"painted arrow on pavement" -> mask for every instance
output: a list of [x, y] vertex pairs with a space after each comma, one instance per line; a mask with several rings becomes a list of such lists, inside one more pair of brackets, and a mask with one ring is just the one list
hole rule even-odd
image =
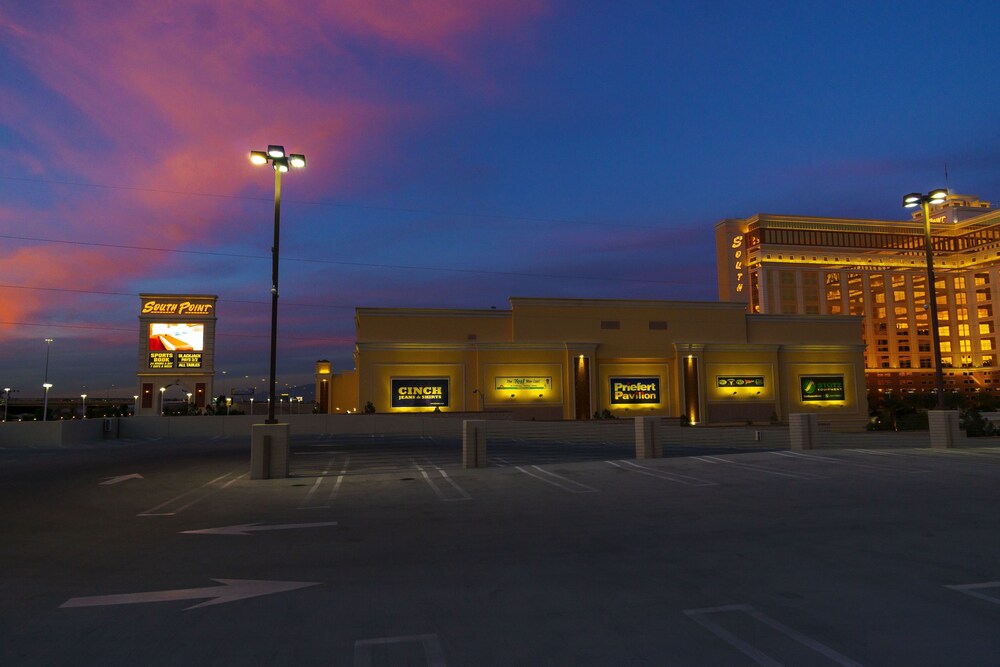
[[89, 607], [200, 599], [209, 598], [209, 600], [186, 608], [186, 610], [215, 605], [318, 585], [321, 582], [305, 582], [223, 579], [212, 579], [222, 585], [211, 587], [85, 597], [72, 598], [63, 603], [59, 608]]
[[143, 479], [142, 475], [137, 473], [133, 473], [135, 474], [124, 475], [108, 478], [104, 481], [99, 483], [99, 485], [111, 485], [115, 484], [132, 479]]
[[255, 523], [184, 531], [180, 531], [181, 534], [207, 534], [230, 535], [248, 535], [252, 532], [320, 527], [337, 525], [337, 522], [323, 522], [284, 524], [263, 525], [259, 523]]

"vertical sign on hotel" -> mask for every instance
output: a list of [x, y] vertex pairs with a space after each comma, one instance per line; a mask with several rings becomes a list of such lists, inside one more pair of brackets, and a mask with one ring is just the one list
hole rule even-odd
[[731, 245], [733, 252], [733, 258], [734, 268], [736, 272], [736, 291], [739, 293], [744, 290], [744, 265], [745, 259], [744, 254], [745, 250], [744, 245], [744, 236], [742, 234], [734, 236]]

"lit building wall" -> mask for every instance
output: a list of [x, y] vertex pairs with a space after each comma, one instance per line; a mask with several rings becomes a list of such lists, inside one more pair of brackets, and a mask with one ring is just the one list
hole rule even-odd
[[[519, 418], [556, 419], [589, 419], [597, 416], [685, 416], [695, 423], [765, 422], [786, 419], [790, 410], [824, 413], [828, 421], [858, 427], [868, 419], [863, 387], [857, 387], [864, 370], [861, 319], [817, 316], [748, 317], [744, 303], [511, 298], [511, 310], [467, 311], [357, 308], [356, 372], [330, 375], [356, 384], [354, 411], [371, 402], [378, 413], [431, 412], [511, 412]], [[321, 382], [329, 369], [317, 363], [317, 382]], [[352, 395], [338, 388], [331, 397]]]
[[[744, 219], [726, 219], [715, 225], [720, 298], [744, 300], [752, 313], [855, 315], [864, 316], [865, 370], [869, 390], [934, 391], [932, 338], [930, 328], [922, 217], [918, 212], [911, 220], [898, 221], [759, 215]], [[936, 284], [933, 291], [938, 305], [942, 363], [947, 387], [961, 391], [992, 389], [1000, 380], [997, 364], [997, 316], [993, 295], [1000, 278], [1000, 213], [974, 197], [951, 195], [945, 205], [932, 208], [931, 217]]]

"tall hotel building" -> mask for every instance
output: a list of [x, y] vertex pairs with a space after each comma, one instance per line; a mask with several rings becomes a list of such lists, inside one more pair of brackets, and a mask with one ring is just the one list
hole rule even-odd
[[[864, 317], [865, 373], [868, 390], [931, 391], [935, 388], [922, 217], [919, 207], [909, 221], [809, 217], [759, 214], [745, 219], [726, 219], [715, 225], [720, 300], [747, 302], [749, 313], [859, 315]], [[1000, 302], [993, 297], [1000, 289], [1000, 211], [974, 196], [950, 195], [943, 204], [931, 207], [931, 226], [942, 362], [946, 389], [967, 392], [1000, 389], [998, 338]]]

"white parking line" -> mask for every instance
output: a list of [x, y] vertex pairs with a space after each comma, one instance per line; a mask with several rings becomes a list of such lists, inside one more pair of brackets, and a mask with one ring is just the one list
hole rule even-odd
[[693, 486], [704, 486], [719, 485], [715, 482], [709, 481], [697, 478], [668, 472], [643, 466], [627, 460], [620, 460], [621, 465], [613, 461], [606, 461], [609, 465], [631, 472]]
[[298, 509], [310, 509], [315, 507], [308, 504], [313, 495], [317, 492], [320, 485], [325, 478], [329, 474], [337, 454], [332, 454], [325, 469], [310, 488]]
[[[1000, 582], [988, 582], [984, 583], [957, 585], [949, 585], [945, 587], [980, 599], [985, 600], [994, 604], [1000, 605]], [[997, 589], [997, 596], [989, 595], [980, 591], [986, 589]]]
[[458, 491], [460, 497], [449, 497], [433, 480], [424, 468], [418, 463], [414, 459], [410, 459], [412, 464], [421, 474], [425, 480], [441, 501], [471, 500], [470, 496], [439, 468], [434, 466], [443, 477], [447, 481]]
[[[471, 499], [471, 496], [463, 489], [448, 475], [446, 471], [439, 467], [428, 458], [424, 457], [426, 463], [435, 469], [460, 495], [459, 499], [466, 500]], [[449, 500], [455, 500], [454, 498]]]
[[878, 465], [872, 465], [858, 462], [851, 460], [840, 460], [828, 457], [817, 455], [806, 454], [798, 452], [769, 452], [772, 454], [789, 458], [830, 463], [883, 471], [898, 472], [904, 472], [907, 474], [927, 474], [933, 471], [921, 469], [905, 469], [892, 466]]
[[815, 640], [758, 611], [750, 605], [732, 605], [721, 607], [687, 610], [683, 613], [728, 643], [759, 664], [771, 667], [781, 667], [783, 663], [764, 653], [715, 621], [706, 617], [715, 614], [734, 612], [741, 612], [786, 636], [798, 643], [820, 654], [829, 660], [845, 667], [862, 667], [862, 665]]
[[[205, 499], [215, 491], [226, 488], [231, 484], [247, 476], [250, 473], [245, 473], [214, 489], [210, 488], [236, 472], [235, 470], [213, 479], [200, 487], [183, 493], [141, 513], [136, 516], [172, 516], [184, 510]], [[174, 503], [193, 495], [195, 497], [185, 504], [171, 508]], [[172, 509], [172, 511], [160, 511], [160, 510]]]
[[805, 473], [797, 473], [785, 472], [776, 470], [762, 466], [732, 461], [718, 456], [696, 456], [698, 457], [691, 457], [711, 463], [723, 463], [732, 465], [743, 469], [750, 470], [772, 475], [797, 479], [808, 480], [827, 479], [826, 477]]
[[[379, 667], [373, 664], [371, 647], [396, 644], [421, 643], [427, 667], [446, 667], [442, 645], [436, 634], [426, 634], [359, 640], [355, 641], [354, 667]], [[410, 664], [409, 660], [405, 661]]]
[[599, 492], [599, 490], [574, 481], [543, 469], [535, 464], [533, 467], [540, 473], [550, 476], [562, 481], [563, 483], [556, 482], [529, 471], [519, 466], [515, 466], [516, 469], [534, 478], [572, 493], [594, 493]]

